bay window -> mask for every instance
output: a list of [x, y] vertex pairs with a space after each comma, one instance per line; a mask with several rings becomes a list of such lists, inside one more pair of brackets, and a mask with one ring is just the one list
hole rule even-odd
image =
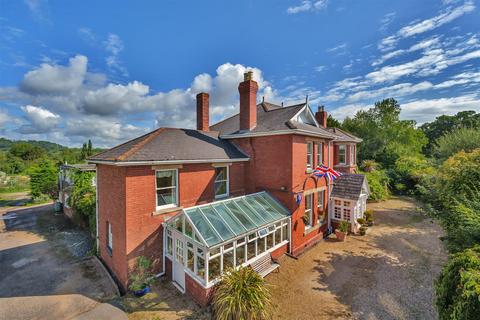
[[178, 206], [177, 179], [177, 169], [173, 170], [156, 170], [156, 186], [157, 210], [172, 207]]

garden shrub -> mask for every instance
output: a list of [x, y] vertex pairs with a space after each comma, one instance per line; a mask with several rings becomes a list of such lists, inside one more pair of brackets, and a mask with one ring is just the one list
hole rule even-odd
[[436, 283], [436, 303], [439, 313], [439, 319], [444, 320], [459, 319], [470, 320], [478, 319], [480, 312], [480, 246], [477, 245], [451, 256], [450, 259], [444, 267]]
[[364, 172], [367, 179], [369, 185], [370, 193], [369, 200], [378, 201], [386, 199], [390, 196], [389, 185], [389, 178], [384, 170], [378, 170], [370, 172]]
[[271, 319], [271, 296], [264, 279], [250, 267], [241, 267], [238, 269], [231, 269], [223, 275], [220, 281], [215, 288], [213, 299], [213, 308], [215, 319], [222, 320], [250, 320]]
[[440, 160], [444, 160], [457, 153], [461, 151], [469, 152], [475, 149], [480, 148], [480, 130], [476, 128], [459, 128], [459, 129], [449, 132], [437, 139], [435, 144], [434, 151], [434, 155]]
[[401, 193], [413, 193], [417, 190], [417, 184], [424, 188], [429, 188], [429, 181], [431, 180], [435, 170], [427, 159], [419, 154], [414, 156], [402, 156], [397, 159], [393, 167], [388, 171], [395, 190]]
[[83, 172], [79, 171], [74, 174], [73, 179], [74, 183], [71, 195], [68, 200], [69, 204], [74, 210], [76, 215], [88, 225], [92, 236], [96, 234], [96, 190], [92, 183], [95, 173], [91, 172]]
[[34, 200], [42, 195], [48, 195], [51, 199], [55, 199], [58, 195], [58, 185], [57, 168], [53, 162], [47, 159], [44, 159], [37, 164], [31, 167], [29, 171], [30, 181], [30, 186], [31, 194]]

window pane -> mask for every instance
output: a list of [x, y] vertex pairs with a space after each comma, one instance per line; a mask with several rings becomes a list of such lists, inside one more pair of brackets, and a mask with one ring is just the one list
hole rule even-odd
[[194, 237], [193, 236], [193, 231], [192, 227], [188, 221], [185, 221], [185, 235], [189, 237], [190, 238]]
[[221, 240], [212, 228], [205, 219], [198, 209], [193, 209], [195, 210], [189, 210], [185, 211], [189, 216], [193, 223], [200, 233], [205, 241], [210, 245], [214, 245], [222, 241]]
[[272, 248], [274, 246], [273, 241], [274, 237], [274, 233], [269, 233], [271, 234], [267, 235], [266, 239], [267, 243], [267, 250]]
[[204, 279], [205, 273], [205, 260], [201, 256], [197, 255], [197, 270], [196, 274], [201, 278]]
[[183, 233], [183, 216], [182, 216], [175, 219], [174, 224], [174, 225], [176, 229], [177, 230], [182, 233]]
[[163, 189], [157, 190], [157, 206], [162, 206], [167, 205], [176, 204], [176, 188], [171, 188], [167, 189]]
[[247, 213], [250, 218], [254, 221], [256, 225], [260, 225], [270, 221], [270, 217], [263, 216], [261, 215], [246, 204], [244, 200], [240, 199], [234, 201], [236, 205], [246, 213]]
[[187, 250], [187, 265], [188, 269], [190, 269], [193, 273], [194, 269], [194, 254], [192, 250]]
[[245, 232], [246, 228], [236, 220], [230, 214], [227, 209], [223, 204], [215, 204], [217, 205], [213, 205], [213, 207], [222, 217], [226, 222], [231, 229], [238, 235]]
[[248, 218], [245, 213], [244, 213], [239, 209], [232, 203], [231, 202], [227, 202], [226, 205], [231, 211], [230, 211], [247, 229], [251, 229], [255, 227], [256, 225], [251, 222]]
[[286, 226], [285, 224], [282, 228], [282, 241], [288, 240], [288, 232], [287, 227], [288, 229], [288, 223]]
[[168, 171], [156, 171], [156, 175], [157, 189], [162, 188], [171, 187], [176, 185], [176, 171], [174, 170], [170, 170]]
[[278, 228], [275, 232], [275, 245], [278, 245], [281, 241], [282, 243], [281, 236], [281, 230], [279, 229]]
[[233, 268], [234, 266], [234, 251], [232, 250], [228, 252], [225, 252], [223, 255], [223, 272], [227, 271], [229, 268]]
[[266, 237], [262, 238], [257, 239], [257, 255], [259, 255], [264, 252], [265, 252], [265, 247]]
[[[283, 217], [283, 215], [278, 212], [273, 208], [269, 205], [269, 204], [265, 199], [265, 198], [260, 195], [259, 196], [255, 196], [255, 200], [260, 204], [264, 211], [266, 211], [273, 219], [270, 220], [275, 220]], [[253, 202], [255, 201], [251, 201], [249, 203]]]
[[215, 169], [215, 181], [226, 180], [227, 178], [227, 168], [225, 167], [218, 167], [216, 168]]
[[238, 266], [245, 262], [245, 244], [241, 245], [236, 248], [236, 265]]
[[248, 243], [247, 246], [247, 259], [249, 260], [255, 257], [255, 250], [256, 242], [255, 240], [253, 241]]
[[204, 207], [200, 209], [213, 226], [223, 239], [224, 240], [226, 240], [234, 237], [236, 235], [231, 231], [230, 231], [225, 223], [211, 208], [207, 207]]
[[220, 276], [220, 262], [221, 256], [218, 256], [210, 260], [209, 261], [209, 267], [208, 269], [209, 281], [211, 281], [215, 279]]
[[172, 237], [167, 236], [167, 252], [170, 256], [171, 255], [173, 254], [173, 241]]
[[220, 182], [216, 182], [214, 183], [215, 195], [216, 196], [226, 195], [227, 193], [227, 181], [222, 181]]

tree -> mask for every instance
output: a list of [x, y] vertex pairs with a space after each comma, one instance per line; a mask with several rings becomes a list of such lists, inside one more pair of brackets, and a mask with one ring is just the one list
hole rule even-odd
[[87, 155], [89, 158], [92, 154], [93, 155], [92, 147], [92, 143], [90, 139], [88, 140], [87, 149]]
[[443, 161], [449, 157], [460, 151], [464, 151], [468, 152], [478, 148], [480, 148], [480, 128], [476, 129], [472, 128], [460, 128], [447, 132], [435, 141], [433, 152], [436, 158]]
[[43, 194], [48, 195], [51, 199], [55, 199], [58, 195], [58, 182], [57, 177], [58, 170], [54, 163], [47, 159], [43, 159], [38, 163], [31, 167], [29, 171], [30, 179], [30, 185], [31, 193], [34, 198], [37, 198]]
[[214, 314], [218, 320], [247, 320], [268, 319], [271, 311], [271, 296], [266, 286], [265, 280], [257, 273], [249, 267], [241, 267], [238, 269], [231, 269], [223, 275], [214, 292], [213, 303]]
[[393, 166], [396, 160], [402, 155], [415, 155], [420, 153], [423, 147], [427, 143], [427, 139], [422, 131], [416, 128], [416, 122], [411, 120], [400, 120], [399, 117], [401, 109], [397, 101], [393, 98], [389, 98], [375, 103], [374, 107], [366, 111], [362, 110], [357, 112], [353, 118], [347, 117], [342, 124], [342, 128], [362, 138], [363, 142], [359, 144], [359, 160], [369, 159], [374, 160], [382, 164], [387, 169]]
[[88, 224], [90, 231], [92, 235], [96, 234], [96, 191], [92, 182], [95, 176], [95, 173], [78, 171], [73, 175], [73, 188], [70, 196], [68, 200], [70, 205], [79, 217]]
[[453, 255], [444, 267], [436, 284], [436, 302], [440, 320], [465, 319], [477, 319], [480, 312], [480, 246], [477, 245], [472, 248]]
[[14, 143], [11, 147], [9, 151], [12, 155], [20, 158], [24, 160], [33, 160], [41, 158], [45, 153], [44, 149], [40, 147], [31, 144], [27, 142], [17, 142], [19, 143]]
[[341, 124], [337, 119], [333, 118], [333, 116], [329, 114], [327, 118], [327, 127], [330, 127], [341, 128]]
[[424, 151], [427, 155], [431, 155], [434, 149], [435, 141], [442, 136], [451, 131], [461, 128], [471, 128], [480, 129], [480, 113], [476, 113], [475, 111], [462, 111], [453, 116], [444, 115], [437, 117], [434, 121], [427, 123], [423, 124], [420, 128], [425, 134], [428, 139], [428, 144], [425, 146]]

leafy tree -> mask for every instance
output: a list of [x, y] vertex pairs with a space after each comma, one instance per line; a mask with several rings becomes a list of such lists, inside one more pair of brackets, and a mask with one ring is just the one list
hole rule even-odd
[[87, 145], [87, 153], [88, 157], [92, 155], [93, 155], [92, 144], [91, 140], [89, 138]]
[[33, 160], [41, 158], [45, 153], [44, 149], [40, 147], [31, 144], [27, 142], [21, 142], [17, 143], [14, 143], [11, 147], [9, 151], [12, 155], [20, 158], [24, 160]]
[[217, 320], [252, 320], [269, 319], [271, 310], [271, 296], [264, 279], [252, 269], [248, 267], [241, 267], [238, 269], [231, 269], [226, 273], [222, 277], [214, 292], [213, 303], [213, 309]]
[[74, 174], [73, 179], [74, 184], [73, 187], [72, 192], [68, 200], [70, 205], [74, 210], [77, 215], [79, 215], [79, 218], [88, 223], [89, 229], [93, 236], [96, 232], [96, 191], [92, 182], [96, 173], [79, 171]]
[[47, 159], [43, 159], [38, 163], [31, 167], [29, 171], [30, 181], [30, 185], [31, 193], [34, 198], [39, 198], [42, 194], [47, 195], [52, 199], [56, 198], [58, 194], [58, 185], [57, 176], [58, 170], [54, 163]]
[[437, 117], [434, 121], [427, 123], [423, 124], [420, 128], [425, 134], [428, 139], [428, 144], [425, 146], [424, 151], [427, 155], [431, 155], [434, 150], [435, 142], [439, 138], [449, 132], [461, 128], [473, 128], [480, 129], [480, 113], [476, 113], [475, 111], [462, 111], [453, 116], [444, 115]]
[[456, 153], [460, 151], [464, 151], [468, 152], [478, 148], [480, 148], [480, 126], [478, 129], [468, 128], [462, 128], [447, 132], [442, 136], [436, 140], [433, 153], [439, 160], [444, 160]]
[[329, 114], [327, 118], [327, 127], [331, 127], [340, 128], [342, 127], [341, 123], [331, 115]]
[[25, 165], [24, 161], [20, 158], [15, 156], [10, 153], [2, 153], [2, 157], [0, 157], [0, 171], [2, 171], [8, 174], [18, 174], [24, 171], [26, 166]]
[[389, 186], [390, 179], [384, 170], [376, 170], [369, 172], [362, 172], [366, 177], [369, 185], [370, 193], [369, 200], [378, 201], [387, 199], [390, 195]]
[[464, 320], [477, 319], [480, 312], [480, 246], [477, 245], [472, 248], [453, 255], [443, 269], [439, 278], [436, 283], [436, 302], [440, 320], [466, 319]]
[[375, 103], [374, 107], [366, 111], [358, 111], [352, 119], [348, 117], [343, 121], [342, 128], [362, 138], [363, 142], [359, 144], [359, 160], [370, 159], [374, 160], [382, 164], [386, 168], [392, 167], [397, 159], [402, 155], [415, 155], [420, 153], [427, 140], [423, 132], [417, 129], [415, 121], [399, 119], [401, 108], [397, 101], [393, 98], [389, 98]]
[[429, 160], [422, 155], [416, 155], [414, 156], [402, 156], [396, 160], [394, 167], [390, 170], [390, 177], [395, 184], [393, 187], [399, 191], [406, 190], [412, 192], [418, 190], [418, 184], [425, 186], [430, 181], [435, 170], [432, 166]]

